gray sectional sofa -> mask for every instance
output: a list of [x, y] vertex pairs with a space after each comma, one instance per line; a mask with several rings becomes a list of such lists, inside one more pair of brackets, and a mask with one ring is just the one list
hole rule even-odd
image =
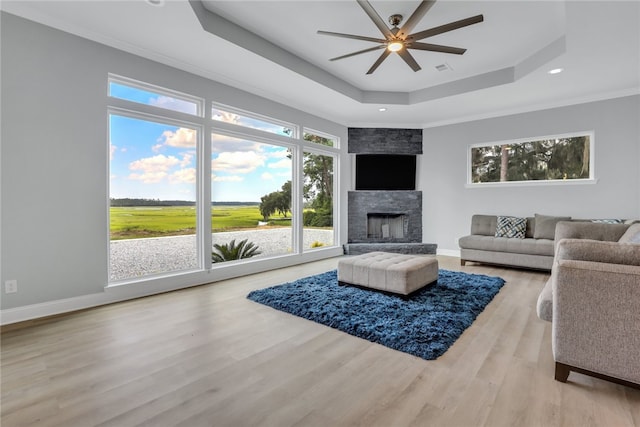
[[537, 303], [537, 314], [541, 319], [552, 322], [552, 346], [555, 363], [555, 379], [564, 383], [572, 371], [620, 383], [640, 389], [640, 224], [597, 224], [589, 222], [559, 222], [556, 229], [557, 245], [555, 258], [550, 278], [539, 296]]
[[570, 217], [561, 217], [536, 214], [535, 216], [526, 218], [526, 230], [524, 238], [502, 237], [496, 237], [498, 215], [479, 215], [472, 216], [471, 229], [471, 234], [460, 238], [459, 243], [461, 255], [461, 265], [465, 265], [466, 261], [544, 270], [551, 270], [554, 254], [555, 227], [558, 222], [570, 220]]

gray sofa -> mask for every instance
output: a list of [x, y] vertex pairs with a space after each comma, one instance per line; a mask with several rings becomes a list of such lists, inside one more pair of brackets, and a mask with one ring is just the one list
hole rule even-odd
[[533, 217], [526, 218], [526, 231], [525, 238], [496, 237], [496, 232], [498, 220], [498, 215], [472, 215], [471, 228], [471, 234], [460, 238], [459, 242], [461, 257], [461, 265], [465, 265], [467, 261], [544, 270], [550, 271], [553, 264], [555, 232], [556, 224], [560, 221], [570, 220], [570, 217], [558, 217], [537, 214]]
[[564, 383], [571, 372], [577, 372], [620, 383], [640, 389], [640, 224], [598, 224], [587, 222], [561, 222], [557, 224], [556, 236], [558, 240], [551, 276], [538, 299], [537, 310], [539, 318], [552, 322], [552, 346], [555, 363], [555, 379]]

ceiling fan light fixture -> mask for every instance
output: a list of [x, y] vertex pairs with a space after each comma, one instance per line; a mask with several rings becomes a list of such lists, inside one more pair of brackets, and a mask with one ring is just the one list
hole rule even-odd
[[395, 40], [397, 41], [392, 41], [387, 44], [387, 49], [392, 52], [396, 52], [401, 50], [404, 46], [404, 44], [400, 41]]

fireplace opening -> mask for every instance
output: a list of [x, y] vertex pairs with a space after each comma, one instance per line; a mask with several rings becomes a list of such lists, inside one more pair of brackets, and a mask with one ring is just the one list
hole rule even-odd
[[369, 213], [367, 216], [367, 238], [372, 239], [401, 239], [406, 236], [408, 227], [408, 220], [407, 215], [403, 214], [383, 213]]

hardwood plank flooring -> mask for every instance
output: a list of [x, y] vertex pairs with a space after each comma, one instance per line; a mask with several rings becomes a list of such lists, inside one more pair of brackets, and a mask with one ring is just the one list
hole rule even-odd
[[438, 257], [441, 268], [500, 276], [508, 283], [444, 356], [434, 361], [423, 360], [246, 300], [247, 292], [336, 268], [338, 258], [316, 262], [78, 312], [4, 329], [1, 338], [1, 425], [5, 427], [34, 426], [466, 426], [640, 426], [640, 391], [574, 373], [566, 384], [554, 381], [550, 323], [539, 320], [535, 312], [536, 299], [548, 277], [545, 273], [470, 264], [461, 268], [458, 258]]

